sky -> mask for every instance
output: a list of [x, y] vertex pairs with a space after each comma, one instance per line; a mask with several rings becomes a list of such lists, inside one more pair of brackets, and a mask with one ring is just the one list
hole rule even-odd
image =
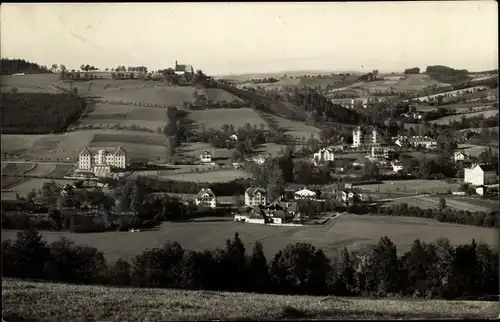
[[443, 65], [473, 71], [498, 69], [498, 5], [496, 1], [413, 1], [407, 2], [233, 3], [92, 3], [82, 4], [70, 3], [2, 4], [0, 8], [1, 56], [5, 58], [21, 58], [44, 65], [63, 64], [69, 69], [78, 69], [81, 64], [89, 64], [102, 69], [119, 66], [146, 66], [151, 70], [173, 67], [176, 60], [181, 64], [190, 64], [210, 75], [308, 70], [323, 71], [370, 71], [377, 68], [380, 72], [400, 72], [407, 68], [416, 67], [423, 69], [428, 65]]

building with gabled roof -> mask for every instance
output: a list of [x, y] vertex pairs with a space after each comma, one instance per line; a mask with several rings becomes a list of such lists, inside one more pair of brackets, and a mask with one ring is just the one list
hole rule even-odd
[[488, 185], [494, 184], [498, 182], [498, 178], [495, 167], [490, 164], [474, 164], [469, 168], [464, 169], [464, 183], [469, 183], [475, 186], [479, 186]]
[[184, 75], [182, 74], [189, 73], [194, 74], [194, 70], [192, 66], [193, 65], [178, 64], [177, 60], [176, 62], [175, 60], [175, 69], [174, 67], [175, 74], [180, 75]]
[[245, 192], [245, 206], [265, 205], [267, 202], [267, 194], [265, 189], [261, 187], [249, 187]]
[[111, 173], [111, 169], [114, 168], [125, 169], [127, 164], [127, 154], [125, 150], [120, 147], [110, 150], [103, 149], [101, 148], [97, 151], [88, 147], [84, 147], [79, 155], [78, 168], [78, 172], [92, 172], [95, 176], [102, 177], [107, 176]]
[[215, 195], [211, 189], [209, 188], [202, 188], [195, 198], [195, 204], [200, 207], [203, 207], [216, 208], [216, 206], [217, 200]]

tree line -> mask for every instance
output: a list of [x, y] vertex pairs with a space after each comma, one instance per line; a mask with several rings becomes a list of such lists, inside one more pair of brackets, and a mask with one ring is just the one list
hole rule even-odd
[[78, 118], [84, 110], [86, 105], [84, 99], [73, 93], [54, 94], [44, 93], [2, 93], [1, 97], [2, 115], [2, 133], [7, 134], [42, 134], [60, 132], [64, 132], [66, 128]]
[[420, 68], [418, 67], [415, 67], [411, 68], [405, 69], [404, 73], [405, 75], [410, 74], [419, 74], [420, 72]]
[[93, 247], [77, 245], [66, 238], [48, 244], [36, 230], [18, 232], [16, 239], [2, 242], [2, 277], [49, 280], [67, 283], [101, 284], [125, 286], [264, 293], [293, 295], [306, 294], [310, 295], [365, 296], [383, 297], [387, 296], [439, 298], [447, 299], [468, 298], [484, 299], [498, 296], [498, 252], [483, 243], [472, 242], [468, 244], [453, 246], [444, 238], [432, 243], [426, 243], [416, 239], [408, 251], [398, 255], [397, 246], [387, 237], [382, 237], [377, 244], [355, 252], [349, 252], [345, 247], [332, 258], [328, 258], [323, 251], [307, 243], [290, 244], [280, 250], [268, 261], [261, 242], [255, 243], [251, 252], [247, 251], [237, 232], [232, 239], [226, 239], [224, 247], [215, 250], [195, 251], [185, 249], [177, 242], [166, 242], [163, 246], [147, 250], [129, 260], [121, 259], [108, 265], [102, 252]]
[[33, 74], [51, 73], [47, 66], [41, 65], [27, 61], [23, 59], [12, 59], [2, 58], [0, 61], [0, 75], [10, 75], [18, 73]]

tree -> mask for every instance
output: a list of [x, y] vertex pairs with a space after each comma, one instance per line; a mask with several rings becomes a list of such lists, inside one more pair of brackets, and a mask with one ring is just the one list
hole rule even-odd
[[446, 199], [442, 197], [439, 200], [439, 210], [442, 211], [446, 209], [447, 208]]
[[272, 201], [283, 194], [285, 185], [285, 181], [283, 179], [283, 172], [276, 164], [273, 169], [270, 171], [272, 171], [268, 180], [267, 190], [268, 200]]
[[120, 258], [114, 264], [108, 271], [108, 277], [112, 285], [128, 286], [131, 282], [130, 277], [131, 266], [129, 262]]
[[60, 71], [62, 72], [66, 72], [67, 70], [66, 66], [61, 64], [59, 67]]
[[371, 261], [371, 265], [368, 270], [367, 275], [367, 284], [369, 291], [378, 293], [380, 295], [384, 295], [389, 293], [393, 293], [397, 291], [399, 272], [399, 260], [397, 256], [397, 251], [396, 247], [388, 237], [384, 236], [379, 241], [375, 248], [373, 250]]
[[56, 73], [58, 69], [58, 65], [56, 64], [52, 64], [51, 71], [54, 73]]
[[335, 280], [334, 287], [335, 291], [342, 295], [346, 296], [350, 295], [354, 292], [356, 287], [355, 274], [355, 270], [349, 252], [345, 246], [341, 251], [340, 256], [340, 260], [337, 266], [337, 276]]
[[264, 292], [268, 290], [270, 281], [269, 278], [269, 269], [265, 255], [263, 251], [263, 246], [258, 240], [254, 245], [253, 252], [249, 260], [249, 266], [252, 289], [257, 292]]

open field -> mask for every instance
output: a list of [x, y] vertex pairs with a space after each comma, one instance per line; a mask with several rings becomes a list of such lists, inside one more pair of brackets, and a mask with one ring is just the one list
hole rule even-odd
[[188, 118], [200, 125], [203, 124], [206, 129], [212, 128], [213, 129], [220, 130], [224, 124], [232, 124], [235, 129], [242, 127], [247, 123], [260, 128], [260, 124], [264, 124], [267, 127], [266, 121], [256, 112], [250, 108], [227, 109], [217, 108], [212, 109], [190, 111]]
[[[481, 153], [486, 151], [489, 147], [487, 146], [478, 145], [466, 144], [458, 144], [458, 150], [462, 150], [464, 151], [471, 156], [476, 157], [478, 157]], [[492, 151], [498, 153], [498, 148], [496, 148], [492, 147]], [[496, 129], [498, 133], [498, 128], [496, 128]]]
[[53, 161], [59, 161], [68, 160], [76, 161], [79, 154], [85, 146], [96, 147], [104, 147], [115, 148], [120, 145], [125, 149], [131, 158], [146, 158], [150, 160], [163, 159], [166, 157], [167, 149], [167, 142], [166, 137], [162, 134], [151, 133], [123, 130], [101, 129], [94, 129], [90, 130], [84, 130], [60, 134], [32, 135], [1, 135], [2, 147], [2, 152], [16, 152], [23, 156], [30, 158], [41, 158]]
[[[323, 226], [313, 226], [293, 227], [238, 223], [231, 221], [210, 220], [189, 222], [165, 222], [157, 229], [133, 234], [129, 232], [107, 232], [95, 234], [82, 234], [67, 232], [42, 232], [46, 240], [50, 242], [57, 240], [62, 236], [72, 239], [78, 244], [86, 244], [102, 250], [108, 260], [114, 261], [121, 257], [127, 259], [139, 254], [148, 248], [159, 247], [169, 240], [178, 242], [185, 248], [200, 251], [224, 246], [225, 239], [233, 237], [238, 232], [247, 250], [252, 249], [254, 242], [259, 240], [263, 243], [266, 256], [271, 259], [279, 249], [284, 248], [287, 244], [299, 242], [308, 242], [321, 249], [329, 256], [335, 256], [338, 250], [345, 246], [351, 251], [361, 249], [366, 246], [376, 244], [381, 237], [388, 236], [397, 246], [400, 252], [407, 252], [416, 238], [426, 242], [433, 242], [439, 237], [448, 238], [452, 244], [470, 243], [474, 237], [476, 242], [483, 241], [494, 247], [498, 247], [498, 236], [497, 229], [444, 223], [429, 219], [405, 217], [400, 217], [341, 215]], [[16, 236], [16, 230], [2, 230], [2, 241]]]
[[233, 151], [228, 149], [222, 148], [216, 148], [212, 147], [210, 143], [183, 143], [181, 147], [176, 148], [176, 152], [177, 152], [179, 156], [184, 156], [196, 158], [199, 160], [200, 155], [203, 150], [209, 150], [212, 154], [212, 159], [215, 160], [222, 158], [222, 159], [231, 158]]
[[56, 166], [55, 164], [49, 163], [37, 163], [35, 168], [24, 175], [28, 176], [37, 177], [46, 176], [53, 172], [55, 170]]
[[179, 181], [204, 182], [212, 183], [217, 182], [228, 182], [236, 179], [243, 178], [248, 178], [252, 177], [251, 174], [241, 170], [231, 169], [222, 169], [220, 170], [213, 170], [215, 171], [196, 173], [197, 172], [178, 174], [166, 174], [162, 176], [157, 178], [161, 179], [162, 178]]
[[23, 175], [35, 169], [37, 164], [33, 163], [5, 163], [2, 167], [2, 175], [19, 176]]
[[494, 110], [488, 110], [479, 112], [460, 114], [453, 115], [447, 116], [433, 120], [429, 121], [430, 124], [434, 124], [445, 125], [449, 123], [449, 121], [460, 121], [462, 117], [469, 118], [476, 117], [482, 115], [486, 118], [490, 117], [497, 116], [499, 111], [500, 110], [496, 109]]
[[299, 140], [303, 137], [307, 140], [312, 135], [319, 140], [320, 136], [321, 130], [313, 126], [306, 125], [304, 122], [297, 121], [278, 116], [274, 115], [264, 114], [268, 117], [278, 123], [279, 128], [285, 130], [285, 134], [289, 135]]
[[[17, 192], [19, 196], [24, 197], [30, 192], [34, 189], [37, 191], [42, 188], [42, 187], [45, 182], [49, 182], [53, 181], [59, 185], [68, 184], [72, 184], [77, 180], [49, 179], [35, 178], [31, 178], [19, 184], [9, 187], [9, 190]], [[24, 178], [19, 178], [22, 179]]]
[[17, 88], [18, 92], [23, 93], [59, 93], [63, 92], [52, 85], [60, 84], [59, 75], [55, 74], [29, 74], [31, 75], [13, 76], [1, 76], [2, 88], [2, 92], [6, 91], [10, 91], [13, 87]]
[[408, 75], [407, 74], [408, 78], [404, 80], [394, 79], [391, 75], [391, 79], [378, 81], [366, 82], [358, 82], [354, 84], [344, 87], [347, 88], [359, 88], [368, 91], [384, 91], [388, 90], [399, 91], [408, 91], [406, 90], [414, 91], [421, 90], [426, 87], [435, 85], [439, 87], [449, 86], [449, 84], [441, 83], [434, 80], [426, 74], [419, 74], [417, 75]]
[[2, 176], [1, 179], [1, 188], [10, 190], [10, 189], [23, 182], [28, 180], [27, 178], [23, 177], [16, 177], [6, 176]]
[[449, 183], [443, 180], [419, 180], [404, 180], [386, 181], [380, 184], [373, 184], [357, 185], [356, 187], [366, 192], [395, 193], [421, 194], [428, 193], [444, 193], [450, 190], [454, 191], [456, 189], [461, 185], [458, 183]]
[[211, 320], [275, 320], [311, 318], [326, 319], [399, 319], [452, 318], [489, 319], [498, 317], [498, 302], [428, 300], [343, 298], [328, 296], [298, 296], [245, 293], [229, 293], [209, 291], [190, 291], [165, 289], [125, 288], [26, 281], [7, 278], [2, 280], [2, 297], [3, 301], [2, 314], [6, 321], [14, 321], [13, 317], [42, 321], [77, 321], [81, 320], [104, 321], [188, 321]]
[[435, 159], [439, 157], [439, 155], [438, 153], [426, 152], [416, 151], [413, 151], [409, 152], [405, 152], [401, 153], [402, 155], [409, 156], [415, 159], [419, 160], [423, 158], [424, 157], [430, 159]]
[[[446, 203], [449, 208], [456, 211], [464, 210], [465, 211], [479, 211], [490, 212], [498, 209], [498, 203], [490, 200], [485, 200], [459, 197], [445, 196]], [[440, 197], [434, 196], [412, 196], [414, 197], [401, 198], [387, 204], [398, 204], [405, 203], [411, 206], [415, 206], [424, 209], [430, 208], [431, 209], [438, 209]]]

